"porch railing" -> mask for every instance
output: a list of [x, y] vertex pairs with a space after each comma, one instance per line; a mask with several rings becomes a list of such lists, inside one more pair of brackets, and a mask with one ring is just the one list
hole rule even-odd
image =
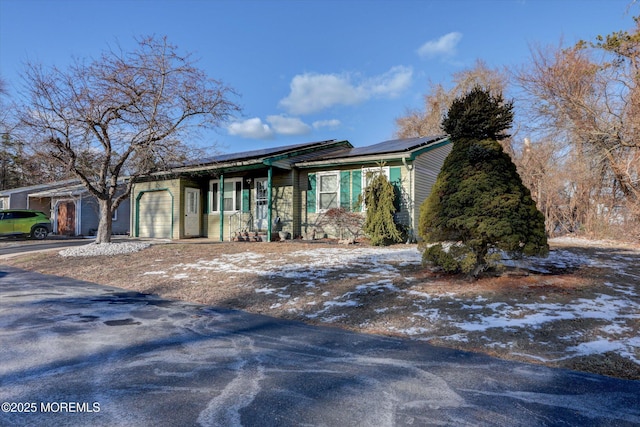
[[253, 218], [252, 214], [249, 212], [237, 212], [229, 216], [229, 241], [232, 241], [237, 234], [254, 231]]

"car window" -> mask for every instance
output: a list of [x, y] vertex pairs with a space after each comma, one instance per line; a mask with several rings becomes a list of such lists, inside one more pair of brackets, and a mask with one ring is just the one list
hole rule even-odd
[[6, 212], [2, 214], [2, 219], [5, 220], [14, 219], [13, 212]]
[[33, 212], [14, 212], [13, 215], [14, 218], [19, 219], [31, 218], [36, 216], [37, 215]]

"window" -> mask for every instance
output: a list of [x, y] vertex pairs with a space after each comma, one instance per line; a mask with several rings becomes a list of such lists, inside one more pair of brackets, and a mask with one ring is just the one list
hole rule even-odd
[[187, 189], [192, 191], [186, 191], [186, 214], [198, 214], [199, 206], [198, 207], [199, 197], [199, 190], [195, 189], [196, 190]]
[[13, 212], [13, 218], [16, 219], [21, 219], [32, 218], [36, 216], [36, 213], [34, 212], [30, 212], [17, 211]]
[[362, 168], [362, 189], [364, 190], [370, 183], [375, 177], [379, 175], [381, 171], [386, 177], [389, 181], [389, 167], [377, 167], [373, 168]]
[[[242, 193], [243, 187], [242, 178], [234, 178], [230, 179], [224, 179], [224, 188], [222, 189], [223, 203], [223, 207], [225, 212], [241, 211], [242, 207]], [[210, 212], [220, 212], [220, 180], [212, 180], [210, 183], [211, 198], [210, 203]]]
[[388, 181], [390, 178], [389, 167], [376, 167], [372, 168], [362, 168], [362, 187], [363, 197], [362, 202], [363, 210], [366, 210], [366, 201], [364, 197], [364, 192], [365, 194], [366, 189], [373, 179], [381, 173], [385, 175]]
[[339, 207], [339, 176], [338, 172], [332, 172], [328, 173], [324, 173], [318, 174], [318, 181], [317, 204], [320, 211], [326, 210]]

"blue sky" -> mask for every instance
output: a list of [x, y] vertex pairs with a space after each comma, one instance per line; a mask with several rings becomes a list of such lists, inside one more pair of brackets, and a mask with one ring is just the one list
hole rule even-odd
[[229, 126], [207, 136], [198, 145], [217, 147], [216, 151], [231, 152], [328, 139], [347, 139], [356, 147], [392, 139], [395, 129], [395, 119], [406, 114], [407, 109], [420, 108], [430, 82], [448, 84], [453, 73], [472, 67], [477, 59], [482, 59], [491, 67], [523, 65], [528, 61], [530, 45], [571, 44], [581, 39], [593, 40], [596, 35], [633, 28], [632, 16], [640, 14], [638, 3], [631, 0], [454, 0], [447, 1], [389, 0], [384, 1], [348, 0], [261, 1], [255, 0], [137, 0], [0, 0], [0, 74], [12, 91], [21, 84], [20, 73], [25, 61], [65, 67], [73, 57], [84, 58], [96, 57], [110, 45], [134, 46], [134, 37], [149, 35], [165, 36], [183, 52], [192, 52], [208, 75], [234, 88], [241, 95], [234, 99], [242, 108], [242, 113]]

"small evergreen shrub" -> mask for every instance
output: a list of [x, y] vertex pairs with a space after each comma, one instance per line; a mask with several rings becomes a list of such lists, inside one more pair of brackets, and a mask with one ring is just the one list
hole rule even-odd
[[372, 245], [382, 246], [402, 241], [402, 234], [393, 218], [396, 211], [395, 202], [395, 191], [393, 186], [383, 174], [379, 173], [374, 177], [365, 190], [365, 201], [367, 210], [363, 229], [365, 233], [369, 238]]

